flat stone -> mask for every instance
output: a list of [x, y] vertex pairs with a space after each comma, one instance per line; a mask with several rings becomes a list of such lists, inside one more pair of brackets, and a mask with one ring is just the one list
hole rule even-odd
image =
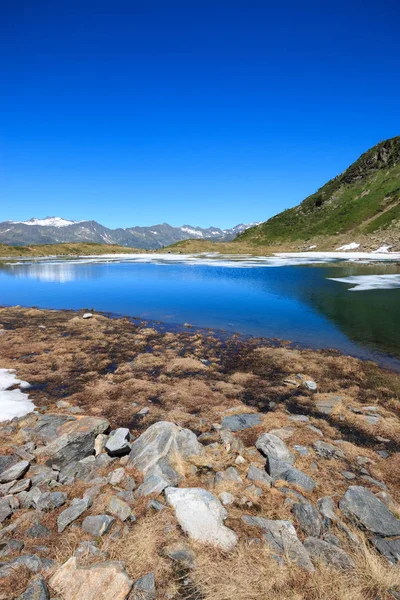
[[25, 536], [32, 538], [45, 539], [51, 537], [52, 533], [51, 530], [44, 526], [39, 522], [37, 521], [25, 532]]
[[316, 561], [320, 561], [331, 567], [342, 570], [354, 569], [355, 565], [352, 559], [342, 550], [336, 546], [315, 537], [308, 537], [304, 542], [304, 547], [312, 558]]
[[51, 578], [49, 582], [51, 588], [65, 600], [126, 600], [127, 597], [132, 587], [132, 583], [125, 571], [121, 562], [106, 562], [87, 567], [78, 567], [77, 558], [72, 556], [64, 565], [59, 568]]
[[192, 569], [195, 565], [195, 555], [193, 551], [188, 544], [177, 542], [166, 547], [163, 551], [163, 553], [174, 561], [182, 565], [187, 568]]
[[335, 511], [335, 504], [332, 498], [328, 496], [326, 496], [317, 500], [317, 506], [320, 513], [323, 518], [324, 527], [329, 528], [333, 522], [337, 522], [338, 518]]
[[309, 421], [309, 417], [306, 415], [291, 415], [287, 418], [291, 421], [303, 423], [308, 423]]
[[48, 588], [46, 582], [43, 577], [39, 576], [35, 576], [30, 582], [25, 592], [18, 597], [17, 600], [49, 600], [50, 596]]
[[67, 509], [60, 513], [57, 519], [58, 531], [60, 533], [62, 533], [66, 527], [78, 518], [91, 506], [92, 502], [89, 496], [82, 499], [77, 498], [73, 499], [71, 505]]
[[307, 380], [303, 382], [303, 386], [308, 390], [314, 392], [317, 390], [317, 383], [312, 380]]
[[224, 526], [223, 522], [227, 516], [227, 512], [218, 499], [208, 491], [200, 488], [178, 488], [168, 487], [165, 491], [165, 496], [168, 504], [174, 508], [176, 517], [183, 530], [193, 539], [203, 543], [207, 543], [225, 550], [233, 548], [237, 543], [238, 539], [236, 534], [230, 529]]
[[292, 513], [296, 518], [299, 523], [300, 527], [305, 534], [309, 536], [316, 537], [320, 537], [322, 530], [322, 521], [318, 512], [316, 508], [310, 503], [296, 503], [292, 508]]
[[125, 521], [131, 517], [132, 511], [128, 504], [123, 500], [116, 496], [112, 496], [109, 501], [107, 507], [107, 511], [122, 521]]
[[276, 436], [283, 441], [289, 439], [293, 436], [295, 432], [295, 428], [288, 426], [283, 426], [285, 427], [277, 428], [270, 430], [269, 434], [272, 435]]
[[294, 526], [290, 521], [280, 520], [270, 520], [259, 517], [244, 515], [242, 519], [246, 525], [254, 526], [260, 528], [264, 533], [264, 538], [269, 548], [280, 557], [287, 557], [301, 567], [309, 571], [313, 572], [314, 568], [308, 554], [303, 545], [298, 538]]
[[137, 492], [137, 496], [145, 496], [154, 494], [156, 495], [160, 494], [170, 485], [168, 480], [163, 477], [159, 475], [151, 475], [146, 478], [144, 482], [138, 487]]
[[284, 442], [280, 438], [273, 434], [267, 433], [263, 433], [257, 440], [255, 445], [258, 450], [266, 457], [291, 464], [293, 464], [295, 459], [293, 454], [289, 450]]
[[82, 317], [84, 319], [89, 319], [93, 317], [93, 314], [89, 312], [85, 313], [84, 313]]
[[390, 563], [395, 564], [400, 562], [400, 538], [395, 539], [375, 537], [371, 539], [371, 541], [375, 547], [381, 554], [387, 558]]
[[56, 561], [51, 560], [35, 555], [21, 555], [5, 563], [0, 563], [0, 578], [7, 577], [18, 568], [23, 567], [31, 572], [36, 573], [47, 570], [53, 567]]
[[85, 518], [82, 524], [82, 529], [96, 538], [100, 537], [104, 535], [108, 532], [115, 520], [114, 518], [108, 515], [97, 515], [93, 516], [89, 516]]
[[30, 466], [30, 462], [26, 460], [18, 462], [9, 467], [0, 474], [0, 483], [5, 483], [17, 480], [23, 477], [28, 470]]
[[396, 518], [386, 505], [377, 498], [372, 492], [365, 488], [360, 486], [350, 486], [341, 500], [339, 504], [341, 511], [359, 526], [378, 535], [383, 537], [392, 536], [400, 536], [400, 520]]
[[224, 417], [222, 421], [222, 427], [229, 430], [233, 432], [241, 431], [262, 424], [262, 416], [258, 414], [250, 414], [244, 413], [242, 414], [232, 415]]
[[155, 578], [154, 573], [148, 573], [140, 578], [134, 585], [131, 593], [128, 600], [156, 600], [156, 595]]
[[319, 395], [316, 404], [316, 408], [321, 414], [330, 415], [336, 406], [339, 405], [342, 400], [342, 397], [334, 394], [325, 394], [323, 395]]
[[131, 444], [129, 442], [130, 434], [129, 429], [125, 428], [118, 428], [110, 433], [109, 437], [105, 445], [105, 449], [110, 456], [122, 456], [130, 453], [131, 448]]
[[294, 446], [293, 444], [293, 449], [302, 456], [307, 456], [309, 453], [309, 449], [308, 451], [307, 447], [301, 445], [295, 444]]
[[250, 481], [253, 481], [262, 483], [269, 487], [271, 487], [272, 482], [272, 478], [266, 471], [261, 469], [254, 464], [251, 464], [248, 470], [247, 477]]
[[0, 499], [0, 523], [2, 523], [8, 518], [12, 515], [13, 511], [12, 506], [11, 506], [9, 497], [5, 497]]
[[335, 457], [336, 458], [340, 458], [344, 460], [345, 456], [344, 452], [339, 449], [331, 444], [325, 442], [320, 440], [319, 440], [315, 442], [314, 441], [313, 446], [315, 450], [318, 455], [324, 458], [330, 459]]
[[354, 473], [347, 471], [342, 471], [341, 473], [344, 478], [348, 480], [352, 480], [356, 478], [356, 475]]

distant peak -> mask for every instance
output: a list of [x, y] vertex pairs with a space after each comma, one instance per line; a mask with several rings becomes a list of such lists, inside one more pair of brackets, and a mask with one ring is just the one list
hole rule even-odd
[[12, 223], [17, 224], [23, 224], [33, 226], [41, 226], [64, 227], [78, 223], [78, 221], [73, 221], [64, 219], [60, 217], [52, 216], [48, 216], [43, 219], [33, 218], [27, 221], [12, 221]]

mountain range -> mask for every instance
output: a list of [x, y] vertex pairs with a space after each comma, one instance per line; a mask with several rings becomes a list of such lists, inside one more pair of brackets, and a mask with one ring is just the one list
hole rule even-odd
[[243, 231], [236, 240], [259, 245], [264, 245], [301, 240], [310, 242], [318, 236], [336, 236], [344, 233], [353, 239], [376, 236], [398, 245], [400, 238], [400, 135], [379, 143], [363, 154], [347, 169], [304, 200], [297, 206], [282, 212], [263, 223]]
[[231, 241], [239, 234], [255, 224], [241, 224], [229, 229], [222, 229], [214, 227], [204, 228], [185, 225], [178, 227], [174, 227], [166, 223], [145, 227], [136, 226], [125, 228], [110, 229], [93, 220], [83, 221], [72, 221], [58, 217], [47, 217], [43, 219], [32, 218], [28, 221], [5, 221], [0, 223], [0, 243], [15, 246], [37, 244], [77, 243], [90, 242], [104, 244], [115, 244], [128, 247], [147, 249], [157, 249], [187, 239], [199, 239], [221, 241]]

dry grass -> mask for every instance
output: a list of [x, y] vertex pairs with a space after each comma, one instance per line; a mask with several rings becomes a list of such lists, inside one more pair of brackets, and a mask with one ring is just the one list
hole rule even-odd
[[231, 554], [227, 555], [210, 549], [198, 548], [194, 579], [205, 600], [255, 600], [271, 598], [275, 600], [377, 600], [388, 600], [393, 598], [388, 592], [400, 587], [400, 572], [386, 563], [364, 545], [358, 551], [354, 557], [356, 561], [356, 570], [347, 573], [334, 571], [319, 564], [315, 572], [310, 574], [294, 566], [279, 567], [267, 547], [262, 544], [241, 542]]

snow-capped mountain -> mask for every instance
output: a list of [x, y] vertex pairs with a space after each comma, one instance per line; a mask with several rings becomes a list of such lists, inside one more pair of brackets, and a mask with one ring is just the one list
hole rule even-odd
[[205, 228], [197, 227], [185, 224], [180, 227], [174, 227], [166, 223], [145, 227], [136, 226], [126, 228], [110, 229], [94, 221], [74, 221], [54, 216], [41, 219], [33, 218], [27, 221], [7, 221], [0, 223], [0, 243], [12, 245], [47, 244], [82, 242], [92, 242], [104, 244], [117, 244], [129, 247], [148, 249], [157, 249], [185, 239], [205, 239], [219, 241], [231, 241], [241, 232], [255, 224], [244, 225], [240, 224], [230, 229], [222, 229], [214, 227]]
[[78, 223], [78, 221], [72, 221], [68, 220], [58, 217], [47, 217], [43, 219], [32, 218], [28, 221], [11, 221], [8, 223], [17, 224], [22, 224], [26, 225], [33, 226], [37, 225], [42, 226], [63, 227]]

